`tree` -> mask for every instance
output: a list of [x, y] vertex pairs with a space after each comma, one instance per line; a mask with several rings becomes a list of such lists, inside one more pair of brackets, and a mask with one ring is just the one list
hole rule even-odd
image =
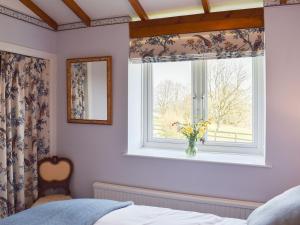
[[154, 124], [160, 137], [168, 137], [166, 138], [175, 137], [180, 137], [181, 135], [172, 127], [172, 123], [179, 121], [186, 121], [190, 120], [191, 116], [191, 96], [190, 89], [179, 83], [169, 80], [165, 80], [156, 86], [154, 90]]
[[[243, 62], [231, 60], [218, 60], [209, 62], [209, 65], [207, 77], [208, 113], [210, 118], [212, 118], [216, 126], [216, 131], [219, 131], [221, 125], [245, 127], [245, 128], [251, 126], [251, 112], [252, 92], [250, 91], [251, 85], [251, 76], [249, 76], [247, 68]], [[178, 82], [170, 80], [165, 80], [154, 87], [153, 106], [153, 118], [154, 132], [158, 137], [173, 138], [179, 138], [183, 137], [170, 125], [176, 121], [183, 122], [191, 122], [192, 106], [191, 87], [187, 87]]]
[[186, 88], [182, 85], [180, 83], [176, 83], [170, 80], [166, 80], [158, 85], [155, 89], [155, 94], [154, 99], [156, 107], [157, 105], [157, 109], [161, 114], [165, 114], [168, 109], [171, 108], [176, 109], [176, 106], [180, 100], [181, 102], [187, 94], [186, 92]]
[[212, 117], [216, 124], [216, 130], [218, 131], [221, 123], [232, 125], [236, 126], [249, 121], [249, 109], [251, 101], [251, 96], [249, 90], [249, 77], [245, 68], [241, 63], [237, 62], [230, 62], [230, 64], [223, 61], [218, 61], [215, 63], [213, 63], [208, 72], [208, 93], [209, 111], [209, 115]]

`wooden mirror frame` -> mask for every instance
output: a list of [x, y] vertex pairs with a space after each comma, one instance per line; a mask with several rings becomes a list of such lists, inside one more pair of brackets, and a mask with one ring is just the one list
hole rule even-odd
[[[112, 115], [113, 113], [112, 106], [112, 58], [111, 56], [99, 56], [101, 57], [97, 57], [77, 58], [67, 59], [67, 91], [67, 122], [70, 123], [93, 124], [112, 125]], [[72, 102], [71, 99], [71, 65], [72, 63], [89, 62], [95, 62], [97, 61], [106, 61], [107, 63], [107, 120], [82, 119], [76, 119], [72, 118], [71, 109]]]

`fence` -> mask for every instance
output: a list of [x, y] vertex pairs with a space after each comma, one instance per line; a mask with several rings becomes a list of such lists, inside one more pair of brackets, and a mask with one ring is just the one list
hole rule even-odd
[[[221, 141], [240, 142], [252, 142], [253, 139], [252, 134], [253, 133], [241, 132], [234, 132], [226, 131], [218, 130], [220, 131], [214, 130], [209, 130], [207, 136], [209, 141]], [[170, 136], [169, 138], [180, 138], [181, 136], [180, 134], [175, 133], [175, 137], [173, 131], [172, 134], [168, 135], [164, 129], [159, 126], [159, 124], [155, 124], [153, 131], [154, 136], [160, 136], [163, 138], [168, 138], [168, 136]]]

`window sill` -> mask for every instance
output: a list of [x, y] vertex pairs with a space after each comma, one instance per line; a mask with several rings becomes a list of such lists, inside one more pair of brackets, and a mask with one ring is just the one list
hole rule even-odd
[[170, 149], [148, 148], [140, 148], [135, 150], [131, 150], [124, 154], [126, 156], [141, 157], [154, 158], [167, 159], [178, 160], [182, 160], [195, 162], [216, 163], [225, 164], [238, 165], [249, 166], [260, 167], [271, 168], [271, 165], [267, 164], [264, 156], [258, 155], [246, 155], [230, 153], [205, 152], [200, 152], [194, 157], [187, 157], [184, 151]]

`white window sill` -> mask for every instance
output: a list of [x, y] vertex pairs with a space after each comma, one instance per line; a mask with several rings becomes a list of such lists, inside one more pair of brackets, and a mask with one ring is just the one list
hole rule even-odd
[[271, 166], [265, 162], [265, 156], [257, 155], [247, 155], [228, 153], [206, 152], [200, 152], [194, 157], [188, 157], [184, 151], [170, 149], [148, 148], [140, 148], [135, 150], [131, 150], [124, 154], [127, 156], [140, 157], [158, 158], [163, 159], [182, 160], [198, 162], [216, 163], [227, 164], [240, 165], [260, 167], [265, 167], [270, 168]]

